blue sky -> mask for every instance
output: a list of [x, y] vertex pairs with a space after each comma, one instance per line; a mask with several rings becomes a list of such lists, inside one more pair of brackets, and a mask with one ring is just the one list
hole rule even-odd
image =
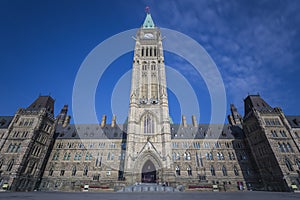
[[[71, 107], [73, 86], [77, 71], [89, 52], [100, 43], [111, 36], [126, 30], [140, 27], [145, 17], [144, 9], [146, 5], [150, 6], [153, 19], [157, 26], [179, 31], [198, 41], [205, 49], [217, 65], [225, 84], [228, 108], [230, 103], [234, 103], [243, 115], [243, 99], [249, 94], [259, 94], [272, 106], [280, 106], [287, 115], [300, 115], [300, 107], [298, 103], [300, 97], [299, 87], [300, 59], [300, 2], [296, 0], [270, 0], [266, 1], [230, 0], [223, 1], [219, 0], [166, 0], [162, 1], [146, 0], [135, 0], [85, 1], [75, 0], [63, 1], [1, 0], [0, 5], [0, 88], [1, 92], [0, 105], [0, 115], [13, 115], [18, 108], [28, 106], [39, 94], [46, 95], [51, 94], [56, 100], [56, 115], [65, 103]], [[133, 54], [129, 53], [121, 57], [112, 64], [105, 73], [105, 78], [101, 79], [96, 97], [96, 107], [98, 115], [107, 114], [110, 121], [112, 113], [110, 106], [111, 93], [114, 85], [122, 75], [131, 68]], [[187, 77], [197, 94], [201, 110], [200, 123], [208, 123], [210, 116], [210, 103], [209, 94], [204, 82], [194, 72], [186, 61], [171, 54], [165, 53], [166, 64], [174, 68]], [[170, 93], [170, 112], [175, 123], [180, 121], [180, 114], [177, 108], [180, 104], [174, 94]]]

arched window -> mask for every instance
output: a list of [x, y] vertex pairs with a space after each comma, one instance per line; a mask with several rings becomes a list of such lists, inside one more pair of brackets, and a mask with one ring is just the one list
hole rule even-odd
[[176, 160], [176, 153], [174, 151], [172, 155], [173, 160]]
[[154, 56], [157, 56], [157, 48], [155, 46], [154, 51]]
[[224, 156], [222, 152], [220, 152], [221, 161], [222, 160], [224, 160]]
[[285, 143], [282, 144], [284, 152], [288, 152], [288, 151], [287, 147]]
[[284, 132], [286, 131], [280, 131], [281, 136], [283, 137], [287, 137], [286, 133]]
[[212, 176], [216, 176], [214, 167], [213, 166], [212, 164], [210, 167], [211, 174]]
[[4, 160], [2, 158], [0, 161], [0, 169], [1, 169], [4, 162]]
[[287, 144], [287, 148], [290, 152], [294, 152], [294, 151], [290, 144], [288, 142]]
[[234, 172], [235, 176], [239, 176], [239, 172], [237, 167], [235, 165], [234, 168]]
[[284, 150], [282, 144], [278, 142], [278, 147], [280, 151], [280, 152], [284, 152]]
[[112, 153], [111, 156], [111, 160], [114, 160], [114, 153]]
[[12, 145], [11, 143], [8, 147], [6, 152], [10, 152], [12, 147]]
[[227, 170], [225, 166], [223, 164], [222, 168], [223, 176], [227, 176]]
[[146, 56], [150, 55], [149, 54], [149, 48], [147, 46], [146, 51]]
[[206, 153], [205, 156], [206, 156], [206, 160], [209, 160], [209, 153]]
[[177, 153], [177, 160], [180, 160], [180, 153]]
[[183, 156], [184, 156], [184, 160], [187, 160], [187, 153], [185, 152]]
[[283, 137], [287, 137], [287, 136], [284, 130], [282, 131]]
[[213, 160], [213, 155], [211, 151], [209, 154], [210, 161], [211, 160]]
[[67, 152], [65, 152], [63, 160], [66, 160], [68, 155]]
[[196, 164], [196, 166], [199, 167], [199, 157], [197, 151], [196, 154], [195, 158]]
[[235, 155], [233, 151], [232, 154], [232, 160], [235, 160]]
[[220, 153], [218, 151], [217, 155], [217, 159], [220, 160], [221, 160]]
[[72, 176], [75, 176], [76, 174], [76, 170], [77, 172], [76, 167], [77, 166], [73, 166], [72, 169]]
[[192, 171], [191, 166], [188, 166], [187, 169], [188, 176], [192, 176]]
[[294, 169], [293, 169], [291, 161], [287, 158], [285, 158], [285, 163], [289, 171], [294, 171]]
[[152, 52], [153, 50], [151, 46], [150, 51], [150, 56], [152, 56]]
[[110, 160], [110, 152], [108, 152], [107, 159], [108, 160]]
[[154, 121], [151, 116], [152, 115], [149, 114], [145, 115], [144, 120], [144, 132], [145, 134], [149, 134], [154, 133]]
[[68, 153], [67, 160], [70, 160], [71, 156], [71, 153]]
[[83, 176], [87, 176], [88, 172], [88, 166], [86, 166], [85, 165], [84, 170]]
[[21, 147], [21, 143], [19, 143], [15, 152], [20, 152]]
[[228, 152], [228, 156], [231, 161], [232, 159], [231, 154], [232, 153]]
[[11, 171], [14, 163], [14, 159], [12, 159], [11, 161], [10, 159], [7, 169], [7, 171]]
[[49, 176], [52, 176], [53, 174], [53, 168], [51, 167], [49, 171]]
[[176, 166], [175, 171], [177, 176], [180, 176], [180, 170], [179, 166]]
[[144, 56], [144, 47], [142, 47], [141, 57], [142, 56]]
[[298, 167], [299, 171], [300, 169], [300, 160], [298, 159], [296, 159], [295, 162]]
[[277, 133], [274, 129], [273, 133], [273, 137], [278, 137]]
[[191, 155], [188, 151], [187, 154], [187, 160], [191, 160]]

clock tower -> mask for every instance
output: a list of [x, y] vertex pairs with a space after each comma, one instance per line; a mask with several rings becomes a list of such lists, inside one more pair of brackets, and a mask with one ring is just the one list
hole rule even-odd
[[127, 139], [126, 154], [126, 159], [124, 168], [126, 180], [130, 183], [141, 182], [163, 182], [168, 181], [172, 175], [171, 142], [170, 122], [168, 104], [164, 59], [161, 32], [155, 25], [148, 10], [145, 20], [142, 26], [137, 32], [135, 40], [136, 40], [133, 63], [130, 102], [128, 117]]

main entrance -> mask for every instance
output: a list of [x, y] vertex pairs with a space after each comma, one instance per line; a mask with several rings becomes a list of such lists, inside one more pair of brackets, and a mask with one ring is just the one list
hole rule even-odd
[[149, 160], [147, 160], [142, 169], [142, 172], [141, 177], [142, 183], [156, 183], [156, 169], [153, 163]]

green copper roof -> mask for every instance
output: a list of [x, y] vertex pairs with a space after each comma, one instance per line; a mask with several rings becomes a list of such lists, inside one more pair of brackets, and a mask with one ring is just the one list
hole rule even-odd
[[147, 15], [143, 24], [143, 28], [150, 29], [155, 27], [155, 26], [150, 13], [147, 13]]

